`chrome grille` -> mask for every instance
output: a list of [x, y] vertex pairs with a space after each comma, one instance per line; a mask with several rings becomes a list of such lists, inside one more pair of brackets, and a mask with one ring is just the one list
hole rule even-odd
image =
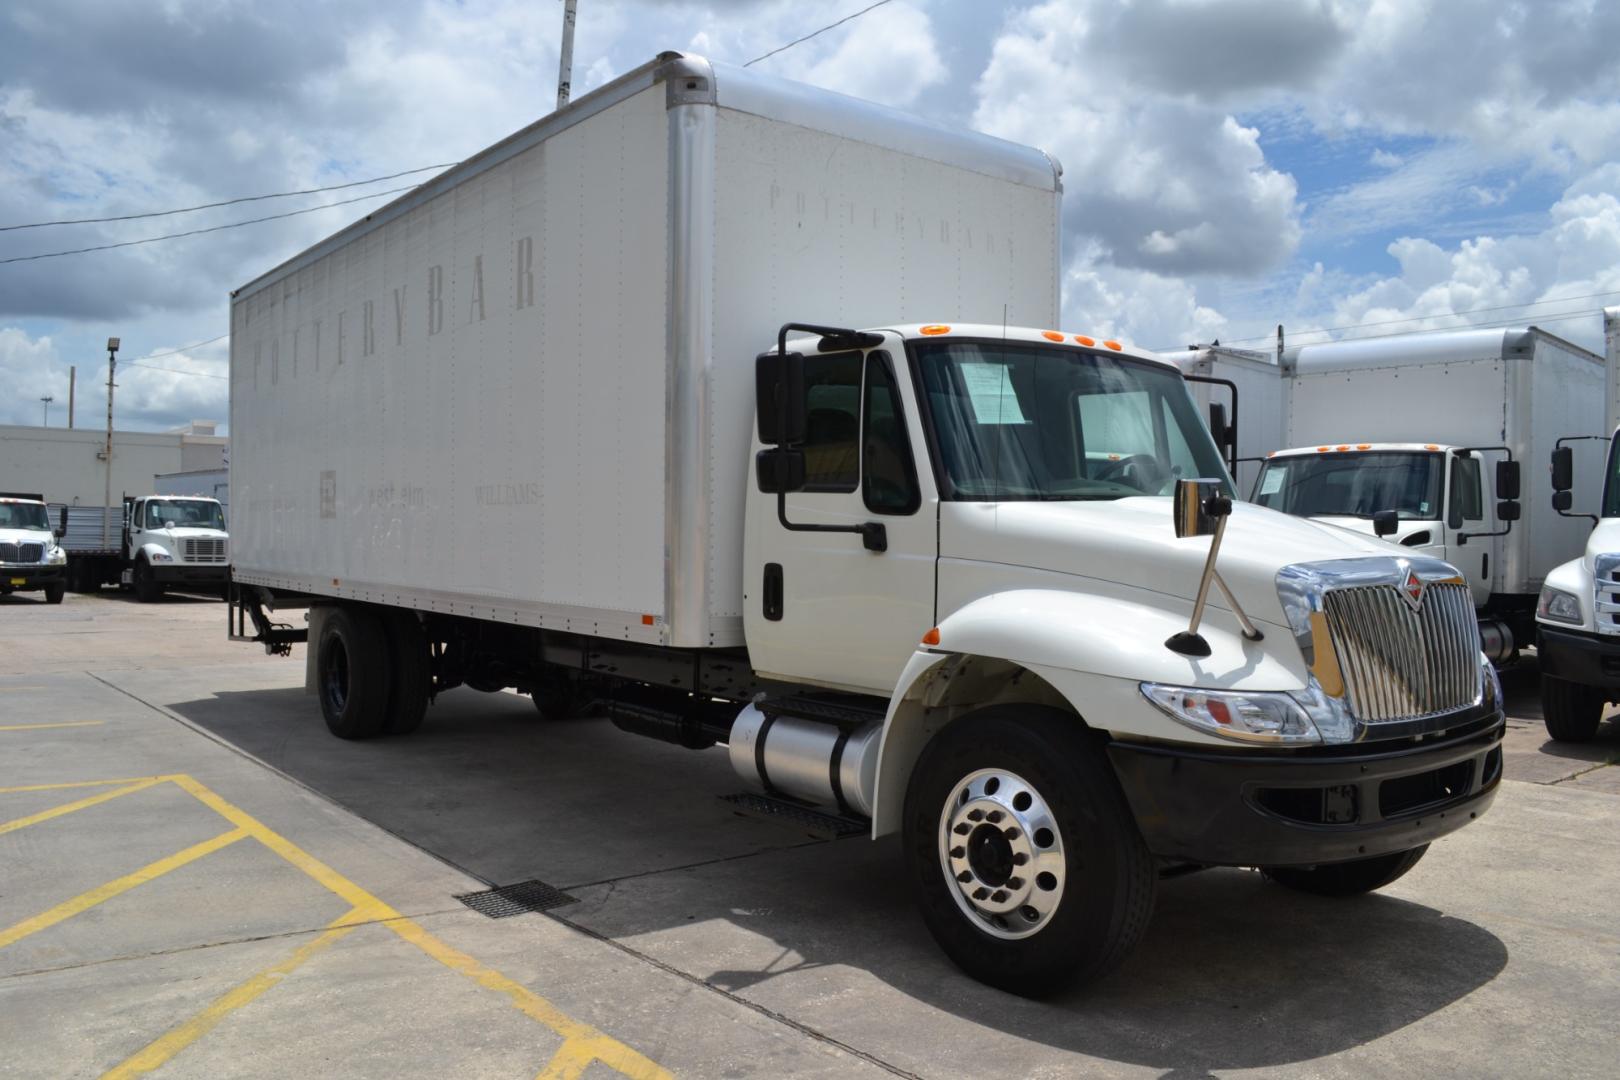
[[43, 543], [33, 542], [0, 542], [0, 562], [15, 563], [38, 563], [42, 561], [45, 549]]
[[1480, 643], [1471, 592], [1463, 583], [1432, 583], [1424, 590], [1421, 606], [1415, 609], [1395, 584], [1385, 584], [1333, 589], [1323, 594], [1322, 603], [1347, 689], [1352, 715], [1369, 724], [1418, 719], [1474, 705], [1481, 693]]
[[183, 555], [187, 562], [210, 563], [222, 563], [226, 561], [226, 540], [219, 538], [202, 538], [188, 537], [183, 540]]
[[1620, 634], [1620, 554], [1599, 554], [1594, 559], [1595, 617], [1595, 629], [1603, 634]]

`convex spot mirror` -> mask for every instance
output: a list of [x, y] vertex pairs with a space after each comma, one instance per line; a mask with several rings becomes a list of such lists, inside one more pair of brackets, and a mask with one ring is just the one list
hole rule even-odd
[[1375, 512], [1372, 519], [1375, 535], [1380, 538], [1392, 535], [1398, 530], [1398, 514], [1393, 509]]
[[1568, 490], [1558, 490], [1553, 493], [1552, 500], [1552, 505], [1555, 510], [1562, 512], [1566, 512], [1570, 510], [1572, 506], [1572, 493]]
[[767, 445], [785, 446], [803, 443], [807, 434], [803, 356], [797, 353], [778, 354], [774, 351], [760, 354], [756, 359], [756, 412], [760, 441]]
[[1520, 467], [1517, 461], [1504, 460], [1496, 462], [1496, 496], [1498, 500], [1516, 500], [1520, 498]]
[[759, 451], [756, 458], [757, 485], [760, 491], [765, 493], [794, 492], [804, 488], [806, 481], [806, 465], [803, 451], [788, 447], [774, 447]]
[[1231, 514], [1231, 500], [1224, 493], [1222, 482], [1218, 479], [1177, 479], [1174, 494], [1174, 525], [1176, 536], [1182, 538], [1211, 535], [1215, 532], [1219, 519]]
[[[1571, 447], [1564, 446], [1554, 449], [1551, 455], [1551, 480], [1554, 491], [1560, 493], [1568, 492], [1573, 486], [1573, 452]], [[1567, 500], [1565, 505], [1558, 509], [1568, 509]], [[1555, 508], [1558, 503], [1555, 497]]]
[[1497, 520], [1504, 522], [1513, 522], [1519, 520], [1521, 516], [1521, 503], [1511, 500], [1506, 500], [1497, 502], [1496, 509]]

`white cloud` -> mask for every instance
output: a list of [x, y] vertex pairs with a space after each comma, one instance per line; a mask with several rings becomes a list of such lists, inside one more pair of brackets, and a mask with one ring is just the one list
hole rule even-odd
[[1381, 148], [1375, 148], [1369, 159], [1370, 163], [1378, 168], [1393, 169], [1403, 164], [1404, 159], [1399, 155]]
[[0, 396], [0, 424], [39, 424], [43, 415], [40, 397], [50, 395], [57, 398], [53, 405], [65, 412], [67, 396], [57, 387], [53, 374], [58, 365], [57, 349], [48, 335], [35, 339], [18, 327], [0, 327], [0, 386], [5, 388], [5, 394]]

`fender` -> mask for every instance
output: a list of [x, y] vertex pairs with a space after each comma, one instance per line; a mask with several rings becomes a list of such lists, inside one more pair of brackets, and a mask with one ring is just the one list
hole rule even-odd
[[168, 549], [161, 544], [152, 542], [142, 543], [136, 554], [137, 558], [142, 555], [146, 556], [149, 564], [160, 565], [152, 562], [151, 556], [154, 553], [161, 554], [174, 563], [181, 561], [175, 552]]
[[[959, 710], [939, 707], [951, 689], [948, 674], [974, 659], [997, 661], [1032, 672], [1096, 728], [1115, 733], [1228, 747], [1232, 744], [1174, 723], [1142, 699], [1136, 685], [1141, 681], [1250, 690], [1294, 690], [1306, 686], [1308, 674], [1288, 628], [1259, 622], [1265, 640], [1248, 642], [1231, 612], [1210, 607], [1200, 631], [1213, 650], [1208, 658], [1188, 658], [1163, 647], [1164, 640], [1187, 627], [1192, 603], [1177, 600], [1168, 608], [1161, 594], [1140, 593], [1155, 603], [1052, 589], [1024, 589], [991, 594], [959, 608], [939, 625], [939, 643], [916, 650], [900, 676], [885, 719], [872, 802], [874, 838], [899, 830], [906, 786], [921, 749]], [[989, 701], [970, 700], [966, 706], [973, 709]]]

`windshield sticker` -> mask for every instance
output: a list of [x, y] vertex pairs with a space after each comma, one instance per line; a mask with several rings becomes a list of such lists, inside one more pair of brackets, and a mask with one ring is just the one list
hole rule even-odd
[[1286, 468], [1270, 468], [1263, 474], [1259, 491], [1259, 495], [1270, 495], [1275, 494], [1281, 490], [1286, 476]]
[[1016, 393], [1010, 382], [1008, 365], [991, 363], [963, 362], [959, 367], [969, 395], [976, 421], [981, 424], [1022, 424], [1027, 422], [1021, 411]]

